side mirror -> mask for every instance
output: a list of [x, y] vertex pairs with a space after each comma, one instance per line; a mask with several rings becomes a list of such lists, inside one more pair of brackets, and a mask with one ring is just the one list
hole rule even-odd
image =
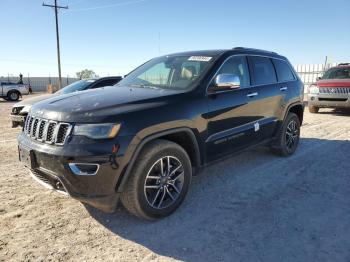
[[316, 80], [317, 81], [321, 80], [321, 77], [317, 77]]
[[216, 76], [215, 81], [215, 85], [214, 89], [236, 89], [240, 87], [240, 79], [237, 75], [231, 74], [220, 74]]

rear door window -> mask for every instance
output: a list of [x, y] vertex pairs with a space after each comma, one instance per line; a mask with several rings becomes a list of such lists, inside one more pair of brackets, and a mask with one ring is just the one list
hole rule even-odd
[[278, 81], [280, 82], [284, 82], [296, 80], [295, 79], [294, 75], [290, 67], [286, 61], [281, 60], [277, 59], [273, 59], [273, 63], [274, 63], [277, 75]]
[[252, 77], [253, 84], [256, 85], [272, 84], [277, 82], [276, 74], [275, 71], [274, 67], [270, 58], [257, 56], [250, 56], [249, 59], [250, 66]]

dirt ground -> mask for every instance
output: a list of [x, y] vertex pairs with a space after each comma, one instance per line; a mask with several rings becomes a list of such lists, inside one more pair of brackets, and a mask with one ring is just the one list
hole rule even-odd
[[60, 194], [47, 190], [31, 178], [26, 170], [18, 161], [16, 136], [21, 129], [11, 129], [8, 115], [13, 103], [0, 100], [0, 261], [169, 261], [173, 260], [200, 261], [350, 261], [350, 114], [339, 113], [324, 109], [318, 114], [311, 114], [306, 110], [300, 146], [295, 155], [289, 158], [276, 157], [263, 147], [225, 160], [209, 167], [194, 178], [190, 191], [185, 201], [175, 214], [165, 219], [154, 222], [146, 222], [129, 215], [121, 206], [115, 214], [105, 214]]

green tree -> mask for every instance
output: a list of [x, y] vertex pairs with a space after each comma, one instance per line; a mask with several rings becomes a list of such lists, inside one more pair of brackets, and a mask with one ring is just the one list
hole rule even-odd
[[85, 69], [76, 73], [77, 78], [81, 79], [94, 78], [99, 76], [93, 71], [93, 70]]

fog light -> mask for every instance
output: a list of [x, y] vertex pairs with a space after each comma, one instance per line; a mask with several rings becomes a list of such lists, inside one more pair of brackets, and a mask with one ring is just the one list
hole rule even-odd
[[98, 164], [82, 163], [69, 163], [69, 166], [72, 172], [76, 175], [87, 176], [91, 176], [96, 175], [99, 169], [99, 165]]

